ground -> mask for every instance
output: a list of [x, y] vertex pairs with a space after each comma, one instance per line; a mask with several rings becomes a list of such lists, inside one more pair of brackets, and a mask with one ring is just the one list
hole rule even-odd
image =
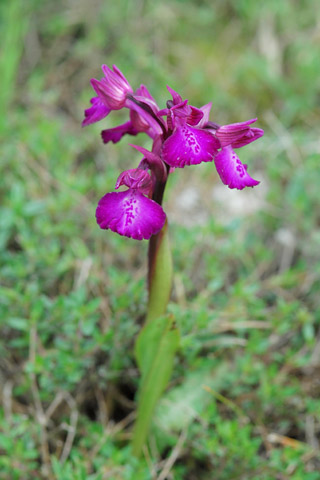
[[[315, 480], [319, 479], [320, 263], [319, 76], [319, 9], [316, 1], [271, 1], [262, 5], [254, 0], [224, 1], [129, 1], [109, 2], [13, 0], [0, 6], [2, 49], [1, 57], [0, 124], [1, 141], [0, 224], [0, 403], [0, 469], [3, 480], [152, 480]], [[94, 213], [99, 198], [113, 189], [117, 177], [124, 168], [134, 168], [141, 158], [124, 140], [118, 145], [102, 145], [99, 130], [118, 124], [124, 117], [121, 112], [83, 130], [80, 125], [91, 96], [90, 77], [101, 78], [101, 63], [118, 65], [135, 88], [144, 82], [162, 107], [168, 98], [167, 83], [197, 107], [213, 101], [211, 120], [223, 124], [258, 117], [258, 126], [265, 129], [265, 137], [237, 152], [249, 171], [262, 184], [248, 191], [232, 191], [222, 185], [212, 163], [174, 171], [169, 181], [164, 205], [169, 221], [174, 263], [174, 287], [169, 308], [182, 335], [171, 382], [159, 405], [148, 443], [140, 461], [131, 456], [130, 443], [139, 375], [132, 348], [144, 318], [146, 305], [145, 287], [147, 242], [132, 241], [97, 228]], [[142, 136], [133, 140], [148, 148], [150, 142]]]

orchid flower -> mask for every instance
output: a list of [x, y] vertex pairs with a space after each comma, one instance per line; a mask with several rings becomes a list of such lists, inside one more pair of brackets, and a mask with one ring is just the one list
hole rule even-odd
[[104, 76], [101, 80], [92, 79], [91, 84], [97, 95], [91, 99], [91, 107], [85, 110], [85, 118], [82, 125], [86, 126], [104, 119], [112, 110], [129, 109], [129, 119], [124, 124], [101, 131], [103, 143], [111, 142], [116, 143], [126, 134], [134, 136], [145, 132], [153, 141], [152, 152], [134, 145], [144, 156], [138, 168], [122, 172], [116, 184], [116, 189], [123, 185], [128, 186], [128, 191], [107, 193], [99, 202], [96, 214], [97, 221], [100, 227], [134, 239], [148, 239], [159, 232], [164, 224], [166, 216], [161, 206], [167, 175], [175, 169], [204, 162], [213, 162], [223, 183], [231, 189], [240, 189], [260, 184], [247, 173], [247, 165], [243, 164], [234, 150], [242, 147], [260, 138], [264, 133], [262, 129], [250, 126], [258, 119], [251, 119], [246, 121], [222, 126], [208, 120], [212, 104], [210, 103], [199, 108], [188, 104], [188, 100], [183, 100], [179, 93], [167, 86], [172, 99], [168, 100], [165, 108], [161, 110], [146, 87], [142, 85], [134, 92], [130, 84], [120, 70], [114, 65], [112, 69], [103, 64], [102, 69]]
[[173, 275], [172, 262], [166, 215], [162, 207], [163, 197], [168, 175], [177, 169], [206, 162], [213, 162], [223, 183], [233, 190], [256, 186], [259, 182], [252, 178], [234, 150], [250, 143], [263, 135], [263, 130], [251, 126], [257, 119], [222, 126], [209, 120], [211, 103], [198, 108], [190, 104], [171, 88], [167, 87], [172, 98], [167, 101], [166, 108], [161, 110], [146, 87], [142, 85], [134, 91], [122, 72], [114, 65], [112, 69], [103, 64], [104, 77], [100, 80], [92, 79], [91, 83], [96, 95], [90, 100], [91, 106], [85, 110], [84, 126], [103, 120], [112, 110], [129, 109], [128, 121], [120, 125], [103, 130], [101, 134], [104, 143], [118, 143], [125, 134], [135, 136], [145, 132], [152, 140], [151, 150], [135, 145], [130, 145], [144, 155], [137, 167], [123, 171], [119, 176], [115, 185], [115, 190], [125, 187], [122, 191], [106, 193], [99, 201], [96, 211], [96, 220], [101, 229], [112, 230], [120, 235], [139, 240], [149, 239], [148, 260], [148, 299], [145, 326], [137, 336], [135, 352], [137, 363], [142, 375], [137, 400], [137, 414], [132, 437], [132, 454], [138, 457], [142, 453], [156, 404], [169, 379], [174, 363], [174, 357], [179, 345], [179, 333], [172, 315], [165, 315], [171, 292]]
[[161, 206], [153, 200], [144, 195], [152, 191], [152, 184], [150, 175], [144, 170], [138, 168], [123, 172], [119, 177], [115, 187], [116, 189], [123, 185], [129, 187], [127, 191], [107, 193], [100, 200], [96, 212], [96, 216], [97, 222], [102, 229], [109, 229], [122, 235], [139, 240], [148, 239], [153, 235], [157, 234], [162, 228], [165, 222], [166, 216]]

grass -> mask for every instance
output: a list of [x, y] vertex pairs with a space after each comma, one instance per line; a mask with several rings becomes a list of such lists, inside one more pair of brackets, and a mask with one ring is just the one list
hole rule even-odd
[[[254, 1], [125, 1], [113, 3], [14, 1], [1, 5], [1, 86], [0, 279], [0, 417], [0, 469], [3, 480], [150, 480], [231, 480], [317, 480], [319, 476], [319, 411], [320, 231], [319, 109], [318, 12], [316, 1], [259, 3]], [[159, 405], [149, 442], [141, 461], [133, 458], [128, 444], [134, 419], [138, 372], [132, 348], [144, 316], [146, 304], [145, 282], [147, 242], [135, 242], [98, 229], [94, 216], [97, 200], [113, 187], [118, 174], [140, 158], [124, 141], [117, 147], [101, 144], [99, 124], [82, 130], [80, 124], [91, 93], [88, 79], [99, 76], [101, 63], [118, 64], [135, 87], [145, 82], [161, 105], [167, 100], [166, 83], [198, 106], [213, 100], [213, 120], [223, 124], [258, 116], [266, 137], [239, 153], [261, 184], [250, 192], [232, 192], [220, 185], [212, 164], [187, 168], [172, 175], [166, 195], [174, 262], [174, 289], [170, 307], [183, 337], [171, 384]], [[122, 114], [104, 120], [105, 127], [116, 125]]]

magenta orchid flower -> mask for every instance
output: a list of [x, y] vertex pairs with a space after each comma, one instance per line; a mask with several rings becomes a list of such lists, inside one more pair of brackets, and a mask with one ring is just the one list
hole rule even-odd
[[148, 239], [159, 232], [165, 223], [166, 216], [161, 206], [163, 194], [168, 175], [177, 168], [208, 162], [213, 162], [223, 183], [231, 189], [240, 189], [260, 184], [247, 173], [247, 165], [243, 164], [234, 150], [242, 147], [260, 138], [264, 133], [262, 129], [251, 126], [257, 119], [222, 126], [210, 121], [209, 116], [212, 104], [210, 103], [199, 108], [192, 106], [171, 88], [167, 87], [172, 97], [167, 103], [166, 108], [161, 110], [146, 87], [142, 85], [134, 92], [126, 78], [115, 65], [111, 70], [108, 66], [102, 65], [104, 76], [100, 81], [92, 78], [91, 83], [97, 95], [91, 99], [91, 107], [85, 110], [85, 118], [82, 125], [86, 126], [104, 119], [112, 110], [129, 109], [129, 120], [123, 124], [101, 131], [103, 143], [111, 142], [116, 143], [126, 134], [134, 136], [142, 132], [147, 134], [153, 141], [152, 151], [133, 145], [144, 156], [137, 168], [122, 172], [116, 184], [116, 189], [123, 185], [129, 188], [125, 191], [108, 193], [99, 201], [96, 213], [97, 222], [101, 228], [111, 230], [125, 236], [136, 239]]
[[211, 106], [207, 105], [203, 107], [204, 110], [205, 122], [204, 126], [220, 141], [221, 150], [214, 157], [214, 162], [218, 173], [223, 183], [231, 189], [235, 188], [241, 190], [246, 187], [252, 187], [258, 185], [260, 182], [252, 178], [247, 172], [247, 165], [243, 164], [233, 149], [242, 147], [260, 138], [264, 133], [262, 129], [249, 126], [256, 121], [256, 118], [243, 122], [220, 126], [209, 121], [208, 119]]
[[109, 229], [124, 236], [138, 240], [147, 239], [156, 234], [161, 230], [165, 222], [166, 216], [161, 206], [153, 200], [144, 195], [152, 193], [152, 179], [146, 170], [138, 168], [125, 171], [119, 177], [115, 187], [116, 189], [123, 185], [129, 187], [127, 191], [107, 193], [100, 200], [96, 212], [96, 216], [97, 222], [102, 229]]
[[172, 134], [165, 140], [162, 150], [162, 155], [165, 162], [172, 167], [177, 167], [182, 168], [187, 165], [195, 165], [204, 162], [212, 161], [214, 155], [217, 154], [220, 143], [210, 132], [196, 126], [201, 120], [204, 114], [201, 110], [187, 104], [187, 100], [183, 101], [180, 95], [169, 87], [167, 87], [172, 96], [173, 100], [168, 102], [168, 108], [163, 110], [159, 113], [167, 116], [168, 125], [172, 128]]
[[[172, 98], [167, 101], [166, 108], [160, 109], [144, 84], [134, 91], [122, 72], [115, 65], [111, 70], [108, 66], [102, 65], [104, 76], [101, 80], [92, 79], [91, 83], [96, 94], [91, 100], [91, 106], [85, 110], [84, 126], [103, 120], [111, 111], [125, 108], [130, 111], [126, 123], [101, 131], [103, 143], [111, 142], [116, 143], [126, 134], [134, 136], [145, 132], [152, 140], [151, 150], [135, 145], [130, 145], [144, 156], [136, 168], [131, 168], [122, 172], [116, 181], [115, 190], [125, 187], [122, 191], [106, 193], [99, 201], [96, 210], [96, 220], [101, 229], [110, 230], [126, 237], [138, 240], [149, 239], [148, 258], [148, 299], [145, 326], [137, 340], [137, 361], [139, 368], [145, 363], [144, 344], [154, 332], [162, 331], [159, 339], [155, 338], [155, 350], [157, 357], [157, 366], [152, 360], [143, 372], [144, 378], [148, 378], [149, 399], [145, 401], [144, 388], [146, 384], [143, 380], [140, 385], [137, 406], [137, 417], [133, 432], [132, 443], [132, 451], [135, 456], [139, 456], [145, 443], [156, 402], [168, 381], [173, 364], [174, 356], [179, 344], [179, 334], [174, 324], [172, 316], [166, 314], [167, 305], [170, 299], [172, 284], [172, 264], [166, 215], [162, 207], [163, 196], [168, 176], [178, 168], [212, 161], [223, 183], [233, 190], [256, 186], [259, 182], [251, 177], [247, 171], [247, 165], [243, 164], [233, 149], [242, 147], [256, 140], [264, 134], [262, 130], [252, 126], [256, 119], [222, 126], [209, 120], [211, 102], [199, 108], [191, 105], [172, 89], [167, 87]], [[159, 363], [166, 363], [165, 373], [156, 368]], [[160, 348], [160, 342], [165, 342], [168, 348]], [[156, 320], [155, 329], [151, 324]]]

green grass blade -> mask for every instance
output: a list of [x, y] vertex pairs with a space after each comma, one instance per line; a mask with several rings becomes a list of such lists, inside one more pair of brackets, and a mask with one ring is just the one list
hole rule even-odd
[[0, 58], [0, 72], [1, 78], [0, 101], [0, 132], [4, 129], [7, 119], [8, 110], [16, 88], [15, 83], [19, 66], [19, 61], [23, 51], [24, 45], [23, 38], [25, 34], [28, 21], [25, 8], [21, 0], [13, 0], [0, 7], [0, 15], [2, 19], [1, 26], [2, 46]]

